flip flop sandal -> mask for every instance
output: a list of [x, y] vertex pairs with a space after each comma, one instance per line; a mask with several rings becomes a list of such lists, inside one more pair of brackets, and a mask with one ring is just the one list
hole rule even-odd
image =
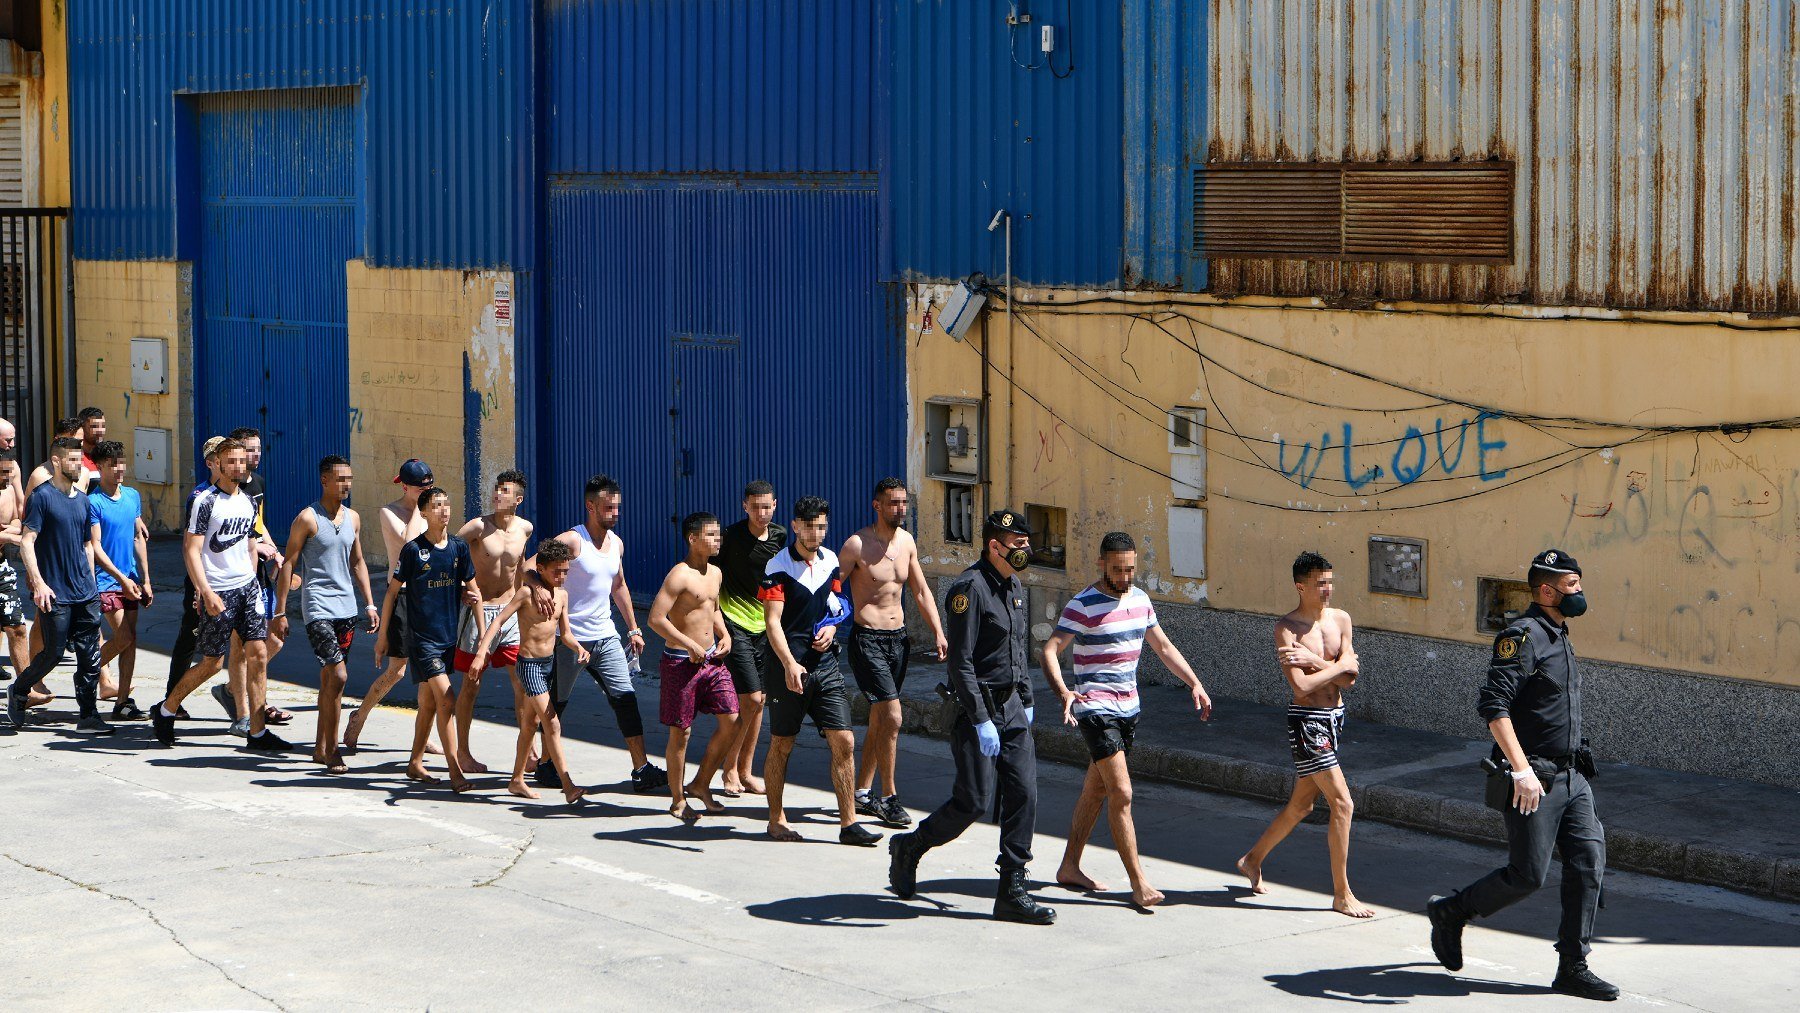
[[294, 715], [279, 708], [270, 705], [265, 707], [265, 724], [285, 725], [293, 721]]
[[127, 698], [124, 702], [114, 706], [111, 717], [116, 720], [124, 720], [137, 721], [146, 719], [146, 712], [136, 705], [134, 700]]

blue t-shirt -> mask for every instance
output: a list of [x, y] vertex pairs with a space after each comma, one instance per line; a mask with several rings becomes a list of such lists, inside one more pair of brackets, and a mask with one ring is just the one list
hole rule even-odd
[[81, 603], [93, 600], [98, 592], [85, 547], [90, 537], [91, 525], [98, 522], [87, 497], [80, 492], [67, 496], [52, 482], [45, 482], [33, 491], [27, 502], [23, 527], [37, 533], [35, 552], [40, 574], [53, 592], [58, 605]]
[[[121, 485], [116, 502], [97, 485], [89, 494], [89, 502], [101, 527], [101, 547], [119, 570], [135, 581], [139, 578], [135, 548], [137, 522], [141, 515], [141, 497], [137, 490]], [[122, 589], [118, 581], [96, 565], [96, 579], [99, 592], [116, 592]]]
[[476, 576], [468, 544], [452, 534], [442, 548], [431, 543], [426, 534], [421, 534], [402, 548], [392, 578], [404, 583], [407, 608], [406, 624], [411, 655], [422, 656], [445, 653], [455, 646], [463, 587]]

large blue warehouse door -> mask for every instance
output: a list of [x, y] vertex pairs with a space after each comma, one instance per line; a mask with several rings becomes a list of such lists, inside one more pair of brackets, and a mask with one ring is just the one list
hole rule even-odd
[[196, 152], [189, 183], [195, 208], [196, 375], [199, 421], [195, 443], [244, 425], [262, 430], [265, 453], [260, 469], [267, 482], [266, 518], [276, 542], [282, 542], [292, 517], [319, 494], [316, 463], [326, 453], [349, 455], [346, 262], [362, 255], [358, 225], [355, 92], [350, 88], [225, 93], [193, 100]]
[[799, 495], [823, 495], [833, 503], [831, 546], [869, 520], [870, 491], [880, 476], [904, 474], [905, 388], [902, 346], [888, 289], [879, 281], [879, 200], [873, 180], [612, 180], [600, 177], [564, 177], [551, 185], [546, 446], [552, 471], [536, 511], [558, 529], [581, 520], [581, 485], [596, 471], [613, 475], [624, 486], [620, 533], [627, 541], [627, 577], [637, 594], [648, 595], [683, 551], [676, 522], [687, 513], [706, 509], [729, 523], [741, 517], [740, 492], [747, 481], [764, 477], [775, 484], [783, 523]]

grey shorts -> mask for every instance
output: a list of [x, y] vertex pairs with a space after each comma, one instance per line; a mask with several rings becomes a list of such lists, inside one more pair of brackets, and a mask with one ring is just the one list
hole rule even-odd
[[515, 673], [523, 692], [529, 696], [548, 694], [550, 690], [550, 683], [554, 673], [555, 661], [554, 656], [548, 657], [519, 657], [516, 662]]
[[575, 655], [559, 642], [555, 651], [555, 671], [554, 676], [555, 702], [560, 706], [567, 703], [580, 674], [584, 671], [598, 683], [609, 698], [632, 693], [634, 689], [628, 662], [620, 637], [613, 636], [594, 641], [581, 641], [582, 647], [589, 652], [589, 659], [585, 665], [576, 665]]

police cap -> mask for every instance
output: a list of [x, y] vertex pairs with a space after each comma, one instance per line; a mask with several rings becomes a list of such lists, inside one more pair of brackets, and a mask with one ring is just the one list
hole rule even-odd
[[997, 531], [1020, 534], [1031, 536], [1033, 532], [1022, 513], [1008, 509], [991, 512], [985, 519], [984, 526], [987, 531]]
[[1549, 549], [1541, 552], [1532, 559], [1529, 570], [1561, 575], [1568, 574], [1581, 575], [1582, 571], [1575, 557], [1559, 549]]

